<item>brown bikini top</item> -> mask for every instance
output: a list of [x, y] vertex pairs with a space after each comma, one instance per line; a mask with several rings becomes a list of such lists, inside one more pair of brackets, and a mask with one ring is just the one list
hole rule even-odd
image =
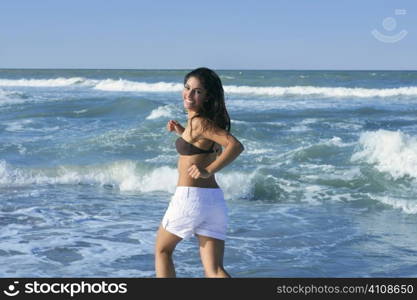
[[208, 150], [201, 149], [186, 141], [181, 137], [179, 137], [176, 141], [175, 143], [177, 151], [180, 155], [192, 155], [209, 153], [213, 153], [214, 152], [213, 148], [215, 143], [214, 141], [212, 145]]

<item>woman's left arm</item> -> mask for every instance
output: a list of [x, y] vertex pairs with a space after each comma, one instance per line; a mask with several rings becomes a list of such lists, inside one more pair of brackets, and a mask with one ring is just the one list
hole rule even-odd
[[229, 164], [239, 156], [244, 150], [243, 145], [231, 134], [227, 133], [224, 143], [220, 143], [220, 141], [215, 141], [220, 144], [224, 147], [224, 150], [218, 158], [205, 168], [210, 175], [210, 176], [219, 171], [223, 168]]
[[214, 130], [205, 131], [200, 134], [201, 137], [211, 140], [221, 145], [225, 148], [223, 152], [217, 157], [218, 158], [205, 168], [198, 167], [194, 164], [188, 169], [190, 176], [194, 178], [207, 178], [211, 176], [229, 164], [239, 156], [242, 151], [244, 151], [244, 147], [235, 137], [225, 130], [218, 128]]

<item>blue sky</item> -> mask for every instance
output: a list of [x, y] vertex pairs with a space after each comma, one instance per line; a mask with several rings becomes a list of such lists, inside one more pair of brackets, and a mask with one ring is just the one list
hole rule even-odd
[[[206, 66], [216, 69], [401, 69], [417, 70], [417, 1], [384, 1], [380, 0], [322, 1], [318, 0], [292, 1], [225, 1], [212, 0], [208, 1], [160, 1], [102, 0], [40, 1], [1, 0], [0, 5], [0, 68], [124, 68], [153, 69], [192, 68], [200, 66]], [[406, 30], [406, 36], [394, 43], [381, 42], [372, 33], [374, 29], [386, 36], [394, 37]]]

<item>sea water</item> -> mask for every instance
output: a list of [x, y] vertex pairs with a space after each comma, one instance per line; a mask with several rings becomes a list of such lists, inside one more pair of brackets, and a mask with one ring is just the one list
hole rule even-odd
[[[245, 145], [245, 151], [231, 164], [215, 175], [225, 194], [230, 216], [224, 259], [225, 268], [235, 277], [417, 277], [417, 116], [417, 71], [281, 71], [217, 70], [224, 85], [227, 107], [232, 120], [232, 133]], [[167, 120], [174, 119], [185, 125], [186, 117], [181, 98], [184, 76], [189, 70], [4, 70], [0, 71], [0, 274], [4, 277], [151, 277], [155, 276], [153, 251], [156, 232], [177, 182], [177, 153], [174, 146], [176, 135], [166, 131]], [[201, 265], [197, 238], [192, 238], [177, 245], [174, 257], [178, 277], [203, 277], [204, 273]]]

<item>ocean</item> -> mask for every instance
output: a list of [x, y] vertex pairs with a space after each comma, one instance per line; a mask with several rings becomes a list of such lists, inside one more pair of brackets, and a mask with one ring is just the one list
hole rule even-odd
[[[217, 70], [224, 85], [227, 107], [232, 120], [232, 133], [245, 145], [245, 151], [231, 164], [215, 175], [224, 192], [230, 215], [223, 266], [234, 277], [417, 277], [417, 233], [417, 71], [353, 71]], [[2, 277], [154, 277], [154, 244], [156, 232], [177, 182], [175, 135], [166, 131], [166, 122], [173, 118], [185, 125], [186, 117], [181, 98], [183, 76], [190, 70], [176, 70], [0, 69], [0, 273]], [[197, 240], [192, 238], [178, 244], [174, 257], [178, 277], [204, 277]]]

